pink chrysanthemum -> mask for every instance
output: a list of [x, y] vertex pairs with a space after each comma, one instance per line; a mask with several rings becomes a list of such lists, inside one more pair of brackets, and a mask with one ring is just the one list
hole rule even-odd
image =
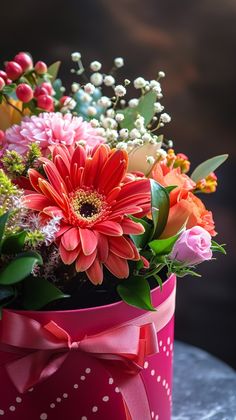
[[95, 284], [101, 283], [103, 279], [103, 265], [114, 275], [118, 278], [126, 278], [129, 274], [128, 260], [140, 260], [140, 254], [129, 236], [145, 232], [142, 224], [131, 220], [127, 215], [134, 215], [139, 218], [150, 211], [150, 184], [147, 178], [131, 180], [127, 174], [128, 154], [121, 150], [112, 150], [106, 145], [101, 145], [90, 152], [79, 145], [74, 151], [62, 146], [54, 146], [52, 154], [52, 161], [42, 157], [44, 169], [47, 179], [33, 169], [29, 170], [30, 181], [36, 193], [28, 193], [25, 198], [25, 203], [27, 207], [35, 211], [41, 212], [41, 218], [61, 217], [61, 227], [57, 234], [60, 256], [65, 264], [72, 264], [74, 261], [77, 272], [85, 272], [90, 280]]
[[97, 134], [97, 130], [92, 127], [90, 123], [83, 121], [82, 117], [75, 117], [68, 113], [64, 115], [58, 112], [56, 113], [45, 113], [40, 114], [37, 116], [26, 117], [21, 121], [20, 125], [14, 125], [5, 131], [4, 145], [4, 149], [14, 150], [23, 155], [27, 152], [29, 143], [36, 142], [39, 144], [43, 154], [46, 154], [50, 146], [58, 144], [63, 144], [67, 146], [75, 145], [77, 141], [84, 140], [88, 146], [93, 147], [104, 142], [103, 138]]

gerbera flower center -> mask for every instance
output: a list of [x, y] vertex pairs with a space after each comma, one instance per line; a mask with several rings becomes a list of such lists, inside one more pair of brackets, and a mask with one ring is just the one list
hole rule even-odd
[[103, 219], [106, 214], [107, 214], [109, 209], [104, 197], [96, 191], [87, 190], [77, 190], [73, 195], [71, 203], [74, 215], [76, 215], [76, 222], [79, 222], [79, 225], [84, 224], [83, 222], [90, 225], [99, 220], [99, 221]]

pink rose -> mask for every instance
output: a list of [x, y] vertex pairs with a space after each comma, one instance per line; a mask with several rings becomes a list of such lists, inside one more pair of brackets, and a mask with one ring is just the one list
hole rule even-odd
[[170, 255], [170, 259], [185, 263], [187, 265], [193, 265], [198, 264], [206, 260], [210, 260], [212, 258], [211, 241], [211, 237], [210, 233], [200, 226], [196, 226], [189, 229], [185, 230], [178, 239], [175, 244]]

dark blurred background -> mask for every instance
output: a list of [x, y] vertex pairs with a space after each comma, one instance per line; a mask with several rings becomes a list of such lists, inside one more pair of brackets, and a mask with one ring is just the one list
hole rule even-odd
[[236, 162], [235, 133], [236, 43], [236, 0], [99, 0], [68, 0], [59, 2], [55, 0], [42, 0], [36, 3], [29, 0], [1, 1], [0, 9], [1, 32], [0, 41], [0, 62], [12, 58], [19, 50], [32, 51], [35, 60], [40, 59], [51, 63], [61, 58], [64, 62], [61, 74], [64, 78], [69, 76], [71, 51], [81, 51], [87, 63], [94, 58], [104, 62], [104, 70], [110, 70], [114, 56], [124, 56], [126, 64], [123, 74], [128, 78], [143, 76], [148, 79], [154, 78], [159, 70], [164, 70], [167, 76], [163, 83], [163, 87], [165, 95], [163, 103], [172, 117], [172, 122], [165, 131], [166, 137], [174, 139], [176, 152], [184, 152], [189, 156], [193, 168], [202, 161], [214, 155], [229, 152], [230, 158], [217, 172], [219, 179], [219, 186], [215, 194], [205, 197], [207, 207], [213, 210], [218, 233], [217, 242], [227, 244], [227, 257], [219, 256], [215, 262], [205, 263], [200, 269], [203, 278], [182, 278], [178, 282], [176, 326], [176, 338], [203, 348], [236, 367], [236, 285], [235, 270], [236, 252], [234, 203], [235, 199], [235, 166]]

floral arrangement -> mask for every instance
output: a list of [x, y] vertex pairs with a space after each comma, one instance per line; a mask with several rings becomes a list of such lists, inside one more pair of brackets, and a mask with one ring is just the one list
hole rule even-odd
[[[0, 70], [0, 247], [0, 307], [32, 310], [47, 309], [68, 309], [98, 306], [114, 302], [121, 299], [131, 305], [148, 310], [154, 310], [149, 291], [162, 283], [173, 273], [181, 277], [187, 274], [199, 275], [195, 270], [200, 262], [213, 259], [213, 252], [225, 252], [224, 247], [213, 240], [216, 234], [212, 212], [207, 209], [199, 195], [216, 192], [217, 178], [214, 172], [226, 159], [227, 155], [216, 156], [200, 164], [189, 177], [190, 161], [184, 153], [175, 153], [172, 141], [165, 138], [161, 132], [165, 125], [172, 121], [161, 102], [163, 97], [161, 81], [166, 75], [161, 70], [155, 80], [148, 81], [138, 76], [132, 83], [127, 79], [122, 79], [123, 58], [116, 58], [110, 72], [104, 73], [100, 62], [93, 60], [88, 71], [84, 68], [80, 53], [76, 52], [72, 54], [73, 67], [70, 71], [76, 80], [66, 89], [58, 76], [60, 62], [55, 63], [48, 67], [42, 60], [35, 63], [28, 53], [20, 52]], [[134, 97], [126, 100], [129, 90]]]

